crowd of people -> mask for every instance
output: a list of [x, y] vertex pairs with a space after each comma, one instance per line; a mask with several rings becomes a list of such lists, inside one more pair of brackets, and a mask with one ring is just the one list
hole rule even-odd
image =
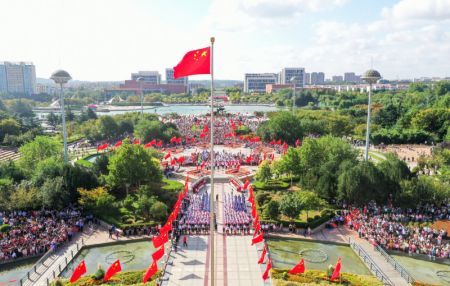
[[[222, 169], [229, 169], [236, 168], [241, 165], [257, 165], [262, 159], [260, 154], [247, 155], [239, 151], [235, 153], [224, 150], [218, 152], [214, 152], [214, 159], [215, 169], [219, 170]], [[205, 149], [201, 151], [193, 152], [189, 158], [184, 162], [195, 165], [202, 168], [211, 169], [211, 162], [210, 164], [211, 157], [211, 153]]]
[[224, 233], [229, 234], [249, 234], [250, 230], [250, 226], [251, 218], [247, 211], [247, 208], [244, 194], [236, 195], [228, 193], [224, 195], [223, 209], [224, 221]]
[[182, 209], [182, 216], [179, 222], [179, 229], [181, 233], [188, 234], [207, 234], [209, 230], [210, 220], [210, 195], [206, 192], [196, 194], [190, 194], [187, 198], [188, 202], [188, 206], [186, 210]]
[[[255, 132], [257, 128], [263, 121], [267, 120], [266, 118], [262, 118], [250, 116], [242, 116], [238, 114], [231, 116], [227, 116], [215, 117], [214, 124], [214, 138], [216, 144], [234, 143], [238, 138], [234, 136], [229, 136], [234, 130], [244, 126], [248, 127], [250, 131]], [[210, 128], [210, 120], [209, 116], [202, 116], [188, 115], [186, 116], [181, 116], [177, 118], [163, 118], [163, 122], [174, 124], [182, 135], [184, 137], [190, 138], [199, 136], [205, 128]], [[209, 133], [207, 132], [202, 140], [205, 142], [209, 142]]]
[[67, 208], [60, 211], [26, 211], [0, 212], [0, 225], [9, 225], [10, 229], [5, 232], [0, 232], [0, 262], [11, 260], [22, 257], [32, 256], [42, 254], [50, 250], [55, 250], [66, 241], [70, 241], [77, 232], [82, 232], [86, 223], [93, 223], [93, 216], [83, 217], [78, 209], [74, 208]]
[[352, 218], [347, 220], [350, 227], [358, 231], [359, 236], [390, 250], [396, 250], [406, 252], [410, 254], [421, 254], [428, 255], [429, 259], [442, 258], [450, 258], [450, 243], [448, 233], [443, 229], [439, 230], [426, 226], [419, 226], [413, 223], [425, 223], [432, 222], [436, 220], [450, 220], [450, 209], [449, 205], [436, 206], [434, 205], [426, 205], [415, 210], [411, 209], [392, 208], [387, 206], [381, 207], [373, 203], [361, 211], [353, 211], [351, 214]]

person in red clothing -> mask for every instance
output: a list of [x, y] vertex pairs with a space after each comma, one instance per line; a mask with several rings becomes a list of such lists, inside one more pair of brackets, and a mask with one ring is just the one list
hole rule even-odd
[[183, 245], [184, 247], [188, 247], [187, 241], [187, 237], [186, 234], [183, 238]]

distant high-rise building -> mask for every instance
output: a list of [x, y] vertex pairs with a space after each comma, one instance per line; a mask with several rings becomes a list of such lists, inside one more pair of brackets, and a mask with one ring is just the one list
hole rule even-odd
[[343, 76], [332, 76], [332, 80], [331, 81], [336, 83], [340, 83], [344, 81]]
[[344, 73], [344, 81], [348, 83], [361, 83], [361, 77], [357, 75], [353, 72], [348, 72]]
[[158, 84], [162, 83], [161, 82], [161, 76], [159, 72], [157, 71], [140, 71], [137, 73], [132, 73], [131, 75], [131, 79], [135, 81], [136, 81], [137, 78], [141, 77], [143, 78], [145, 83]]
[[325, 83], [325, 74], [322, 72], [313, 72], [311, 73], [311, 77], [310, 84], [313, 85], [321, 85]]
[[274, 73], [247, 73], [245, 74], [244, 85], [244, 92], [265, 92], [266, 90], [266, 84], [274, 84], [278, 82], [278, 74]]
[[165, 72], [166, 74], [166, 83], [169, 84], [177, 84], [188, 85], [188, 77], [183, 77], [176, 79], [174, 79], [174, 72], [173, 68], [166, 68]]
[[36, 93], [36, 78], [35, 67], [32, 63], [18, 62], [0, 62], [0, 92], [13, 93], [33, 94]]
[[292, 84], [291, 79], [292, 77], [296, 77], [295, 83], [296, 87], [302, 87], [304, 86], [305, 76], [305, 69], [303, 68], [283, 68], [280, 73], [280, 84]]
[[305, 77], [304, 82], [305, 85], [310, 85], [311, 83], [311, 74], [309, 73], [305, 73]]

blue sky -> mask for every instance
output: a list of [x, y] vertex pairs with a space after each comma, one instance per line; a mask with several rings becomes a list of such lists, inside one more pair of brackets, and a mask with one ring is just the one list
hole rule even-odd
[[[207, 46], [211, 35], [216, 36], [215, 77], [219, 79], [243, 79], [244, 72], [278, 72], [283, 66], [305, 67], [307, 71], [324, 71], [328, 77], [350, 71], [361, 73], [371, 66], [371, 59], [385, 78], [410, 78], [424, 76], [449, 76], [450, 56], [450, 0], [229, 0], [126, 0], [0, 0], [0, 33], [2, 40], [0, 47], [0, 60], [21, 61], [31, 61], [35, 63], [38, 77], [48, 77], [56, 69], [63, 68], [69, 71], [76, 80], [127, 80], [132, 72], [139, 70], [157, 70], [163, 73], [166, 67], [173, 67], [188, 50]], [[208, 76], [197, 76], [192, 78], [204, 79]]]

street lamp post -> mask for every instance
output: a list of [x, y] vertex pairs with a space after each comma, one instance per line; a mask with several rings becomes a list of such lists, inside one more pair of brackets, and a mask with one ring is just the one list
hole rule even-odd
[[294, 114], [295, 105], [296, 91], [296, 80], [299, 79], [295, 76], [294, 76], [290, 78], [290, 82], [293, 83], [293, 91], [292, 102], [293, 100], [292, 107], [292, 114]]
[[139, 83], [140, 94], [141, 110], [141, 119], [143, 119], [143, 86], [142, 86], [145, 79], [143, 77], [139, 77], [135, 80]]
[[64, 96], [63, 95], [63, 85], [67, 83], [68, 81], [72, 79], [69, 73], [63, 70], [58, 70], [52, 74], [51, 78], [55, 83], [60, 85], [60, 101], [61, 113], [63, 132], [64, 155], [64, 160], [66, 164], [68, 161], [68, 155], [67, 138], [67, 134], [65, 118]]
[[381, 77], [380, 73], [378, 71], [374, 70], [367, 70], [361, 78], [368, 83], [369, 83], [368, 104], [367, 121], [366, 138], [365, 151], [365, 155], [364, 157], [367, 162], [369, 157], [370, 135], [370, 131], [371, 109], [371, 103], [372, 89], [372, 85], [378, 81]]

